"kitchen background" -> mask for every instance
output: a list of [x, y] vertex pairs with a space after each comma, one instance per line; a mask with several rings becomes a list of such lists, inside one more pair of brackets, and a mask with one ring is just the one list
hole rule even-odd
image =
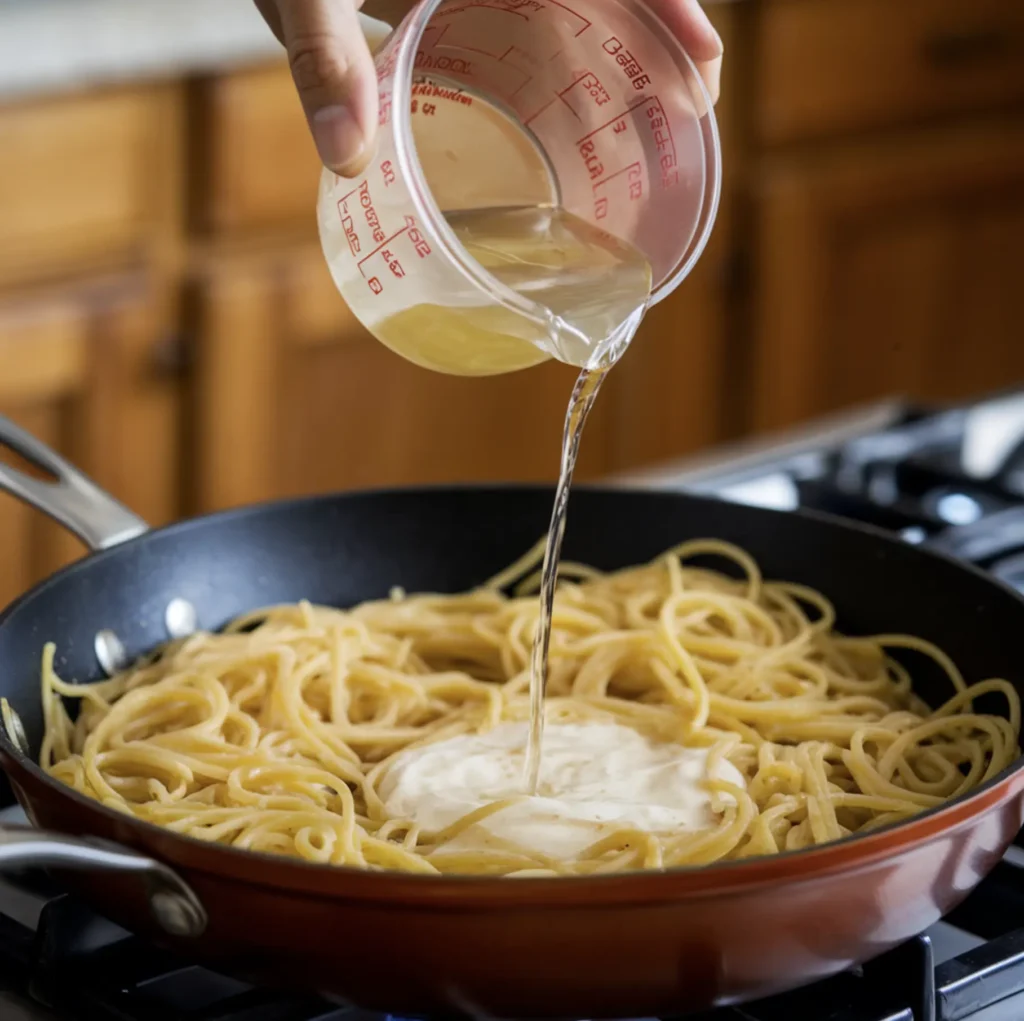
[[[0, 410], [55, 446], [152, 523], [247, 502], [330, 489], [457, 480], [552, 480], [572, 370], [552, 365], [510, 377], [468, 381], [427, 373], [394, 357], [357, 325], [331, 283], [315, 232], [318, 165], [281, 53], [249, 0], [1, 0], [0, 5]], [[724, 143], [725, 195], [712, 243], [690, 279], [651, 315], [609, 384], [584, 443], [580, 475], [587, 480], [624, 474], [895, 393], [928, 400], [961, 400], [1024, 381], [1022, 242], [1024, 235], [1024, 3], [1011, 0], [735, 0], [708, 4], [727, 51], [719, 114]], [[75, 541], [13, 499], [0, 499], [0, 606], [80, 551]]]

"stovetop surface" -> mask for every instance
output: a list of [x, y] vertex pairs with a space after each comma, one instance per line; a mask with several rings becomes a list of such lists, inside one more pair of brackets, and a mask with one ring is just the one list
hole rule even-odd
[[714, 494], [739, 502], [780, 509], [804, 508], [827, 512], [895, 532], [910, 542], [926, 544], [981, 566], [1015, 587], [1024, 587], [1024, 391], [1003, 396], [968, 407], [937, 410], [895, 405], [834, 430], [826, 443], [816, 442], [812, 428], [800, 440], [771, 445], [716, 462], [714, 458], [695, 469], [653, 473], [640, 480], [660, 486]]
[[[806, 432], [802, 439], [703, 464], [697, 469], [664, 472], [638, 480], [645, 484], [710, 493], [741, 502], [787, 509], [812, 508], [867, 522], [974, 563], [1024, 592], [1024, 391], [968, 407], [938, 411], [895, 405], [824, 433]], [[356, 1009], [339, 1007], [312, 996], [257, 989], [174, 958], [105, 921], [46, 881], [35, 879], [29, 888], [0, 881], [0, 1021], [384, 1021]], [[702, 1015], [703, 1021], [1024, 1021], [1024, 849], [1015, 846], [996, 870], [961, 907], [927, 933], [859, 969], [770, 1000]]]
[[[0, 881], [0, 1020], [5, 1021], [376, 1021], [401, 1021], [333, 1004], [312, 995], [257, 988], [184, 961], [120, 929], [59, 889], [45, 877], [33, 877], [27, 886]], [[708, 1012], [688, 1021], [1022, 1021], [1024, 1012], [1024, 852], [1015, 846], [996, 870], [960, 908], [923, 935], [860, 968], [794, 992], [752, 1004]]]

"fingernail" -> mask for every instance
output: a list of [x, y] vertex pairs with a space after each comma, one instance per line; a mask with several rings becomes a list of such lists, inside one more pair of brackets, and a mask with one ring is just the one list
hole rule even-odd
[[322, 161], [335, 172], [344, 175], [345, 168], [357, 161], [363, 153], [366, 143], [363, 133], [349, 109], [340, 105], [333, 105], [321, 109], [315, 112], [312, 119], [314, 139]]

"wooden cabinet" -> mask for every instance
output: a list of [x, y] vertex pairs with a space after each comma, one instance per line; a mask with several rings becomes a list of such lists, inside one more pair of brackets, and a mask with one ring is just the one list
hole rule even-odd
[[0, 285], [104, 271], [108, 268], [148, 259], [162, 263], [176, 242], [181, 198], [178, 188], [181, 144], [182, 89], [172, 84], [149, 86], [137, 85], [67, 97], [36, 100], [0, 108]]
[[802, 139], [823, 138], [970, 113], [1010, 108], [1024, 101], [1024, 5], [1015, 0], [804, 0], [768, 0], [757, 5], [758, 27], [755, 84], [751, 97], [758, 140], [769, 145]]
[[[198, 428], [197, 503], [206, 510], [268, 498], [339, 489], [475, 480], [550, 480], [556, 476], [562, 423], [574, 377], [573, 370], [551, 364], [518, 374], [488, 379], [459, 379], [422, 370], [392, 354], [361, 328], [335, 290], [317, 244], [250, 256], [229, 255], [211, 264], [198, 282], [196, 375]], [[580, 478], [595, 477], [608, 470], [610, 418], [614, 402], [606, 401], [595, 411], [580, 458]]]
[[[576, 371], [553, 363], [512, 375], [482, 379], [455, 378], [422, 370], [391, 353], [362, 328], [335, 290], [318, 245], [312, 243], [249, 256], [230, 254], [211, 261], [196, 283], [194, 384], [196, 396], [196, 482], [192, 502], [203, 511], [271, 498], [353, 488], [473, 481], [552, 481], [557, 475], [563, 422]], [[685, 287], [653, 312], [622, 363], [614, 370], [589, 422], [578, 466], [578, 478], [591, 479], [709, 443], [719, 430], [717, 393], [722, 364], [720, 304], [715, 298], [715, 259]]]
[[275, 64], [204, 79], [194, 89], [196, 116], [193, 137], [195, 162], [204, 171], [201, 186], [194, 191], [195, 224], [200, 230], [226, 233], [315, 226], [315, 205], [321, 166], [287, 67]]
[[1005, 120], [987, 126], [924, 133], [904, 140], [832, 149], [824, 153], [783, 156], [765, 165], [756, 190], [758, 287], [752, 317], [756, 353], [754, 427], [773, 428], [890, 392], [931, 399], [962, 398], [1024, 379], [1024, 345], [1021, 341], [1019, 246], [1024, 232], [1024, 120]]
[[898, 395], [934, 400], [964, 400], [1024, 381], [1015, 247], [1024, 223], [1024, 10], [1019, 0], [901, 0], [766, 0], [753, 6], [751, 119], [745, 192], [750, 299], [743, 312], [739, 390], [747, 395], [744, 429], [776, 428], [860, 402]]
[[[180, 382], [162, 358], [161, 300], [143, 278], [134, 276], [60, 289], [47, 289], [0, 302], [0, 411], [61, 451], [154, 525], [174, 519], [180, 511], [178, 474], [182, 459]], [[42, 577], [82, 553], [81, 544], [39, 513], [7, 497], [0, 497], [0, 607]], [[15, 461], [9, 452], [0, 451], [0, 459]]]

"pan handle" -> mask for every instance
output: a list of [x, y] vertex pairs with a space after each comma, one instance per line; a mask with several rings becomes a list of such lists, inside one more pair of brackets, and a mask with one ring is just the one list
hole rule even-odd
[[111, 872], [137, 875], [145, 883], [147, 898], [155, 921], [165, 932], [178, 937], [198, 937], [207, 926], [207, 914], [194, 891], [166, 865], [118, 846], [95, 839], [74, 837], [37, 830], [31, 827], [3, 825], [0, 829], [0, 872], [46, 867], [58, 869]]
[[51, 476], [53, 481], [36, 478], [0, 461], [0, 488], [49, 515], [76, 535], [92, 550], [107, 549], [149, 531], [147, 524], [104, 491], [55, 452], [4, 416], [0, 416], [0, 446], [9, 448]]

